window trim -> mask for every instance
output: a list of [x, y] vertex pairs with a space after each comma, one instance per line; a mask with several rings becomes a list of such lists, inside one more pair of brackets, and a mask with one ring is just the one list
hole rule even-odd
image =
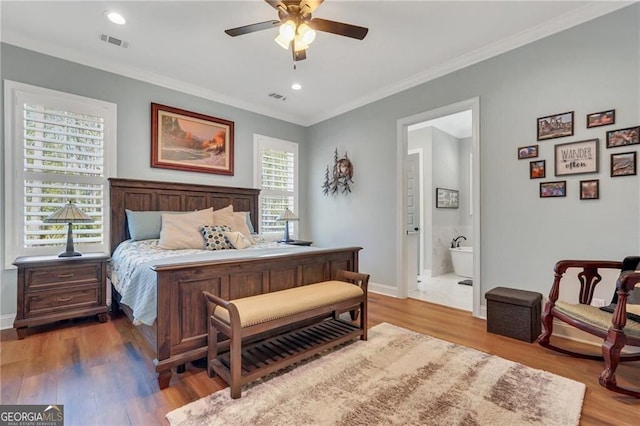
[[[19, 131], [22, 127], [21, 109], [18, 104], [18, 99], [26, 95], [55, 98], [71, 104], [78, 104], [85, 105], [92, 110], [101, 109], [105, 118], [104, 135], [104, 209], [103, 225], [104, 239], [102, 244], [89, 246], [91, 250], [110, 252], [110, 211], [108, 183], [108, 178], [115, 175], [116, 171], [117, 147], [117, 105], [113, 103], [22, 83], [9, 80], [4, 80], [4, 149], [5, 180], [4, 185], [5, 218], [4, 223], [4, 263], [6, 269], [14, 269], [12, 263], [17, 256], [54, 254], [60, 251], [62, 247], [39, 247], [23, 248], [21, 242], [22, 232], [18, 232], [18, 225], [23, 214], [21, 198], [24, 194], [24, 173], [20, 170], [21, 150], [22, 144], [16, 143], [16, 138], [20, 138]], [[83, 244], [77, 244], [78, 248], [82, 250]]]
[[[253, 177], [254, 187], [261, 190], [258, 209], [259, 233], [263, 233], [261, 220], [262, 216], [262, 189], [261, 174], [262, 170], [261, 163], [261, 148], [268, 148], [285, 151], [293, 152], [294, 156], [294, 189], [293, 193], [294, 203], [294, 212], [299, 218], [299, 189], [300, 185], [299, 176], [299, 144], [295, 142], [280, 139], [258, 134], [254, 134], [254, 148], [253, 152], [254, 164]], [[299, 234], [299, 221], [291, 222], [293, 232], [290, 233], [292, 238], [297, 238]], [[274, 239], [279, 239], [283, 236], [278, 233], [269, 233], [266, 238], [274, 237]]]

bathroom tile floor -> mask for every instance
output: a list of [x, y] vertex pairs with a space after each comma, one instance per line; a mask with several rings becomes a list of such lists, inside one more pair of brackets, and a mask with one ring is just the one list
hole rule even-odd
[[434, 277], [418, 276], [418, 289], [410, 292], [408, 297], [427, 301], [433, 303], [452, 307], [468, 311], [472, 311], [473, 301], [473, 286], [457, 284], [466, 278], [450, 273]]

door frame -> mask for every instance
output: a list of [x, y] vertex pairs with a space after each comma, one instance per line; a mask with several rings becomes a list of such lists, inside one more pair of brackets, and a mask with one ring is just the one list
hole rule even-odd
[[419, 184], [421, 195], [420, 194], [419, 216], [419, 230], [418, 234], [419, 238], [419, 250], [420, 254], [419, 263], [419, 275], [422, 275], [425, 269], [425, 264], [424, 257], [425, 259], [424, 228], [425, 224], [424, 215], [424, 162], [424, 154], [422, 148], [417, 148], [415, 149], [408, 150], [408, 154], [418, 154], [419, 174]]
[[480, 249], [481, 245], [480, 210], [481, 191], [480, 178], [480, 135], [479, 131], [480, 105], [479, 96], [469, 99], [399, 119], [397, 123], [397, 138], [396, 165], [398, 172], [396, 176], [396, 191], [398, 195], [396, 199], [396, 250], [396, 281], [398, 285], [398, 298], [408, 298], [407, 254], [406, 217], [407, 213], [406, 204], [407, 193], [406, 182], [408, 146], [408, 126], [415, 124], [470, 109], [472, 110], [472, 152], [473, 156], [472, 167], [472, 179], [473, 245], [473, 316], [480, 317], [481, 285], [481, 256]]

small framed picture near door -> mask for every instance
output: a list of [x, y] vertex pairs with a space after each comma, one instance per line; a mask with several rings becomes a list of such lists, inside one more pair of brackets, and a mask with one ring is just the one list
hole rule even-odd
[[546, 174], [545, 160], [541, 160], [537, 161], [531, 161], [530, 164], [530, 179], [536, 179], [545, 178]]
[[582, 200], [599, 199], [599, 179], [594, 179], [592, 180], [584, 180], [580, 181], [580, 199]]
[[451, 208], [455, 209], [459, 208], [459, 191], [457, 190], [441, 188], [436, 188], [436, 208]]

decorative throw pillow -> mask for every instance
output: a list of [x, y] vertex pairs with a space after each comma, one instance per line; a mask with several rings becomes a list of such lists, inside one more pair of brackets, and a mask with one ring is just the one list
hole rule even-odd
[[244, 249], [249, 247], [253, 244], [240, 232], [236, 231], [235, 232], [223, 232], [224, 237], [226, 238], [235, 249]]
[[221, 250], [232, 249], [234, 248], [227, 237], [226, 238], [225, 233], [229, 233], [231, 230], [228, 226], [224, 225], [214, 225], [210, 226], [205, 226], [201, 228], [201, 233], [204, 240], [205, 250]]
[[212, 217], [213, 209], [210, 208], [202, 210], [181, 214], [163, 214], [159, 241], [158, 246], [165, 249], [204, 249], [204, 244], [200, 232], [200, 228], [204, 225], [212, 225]]

